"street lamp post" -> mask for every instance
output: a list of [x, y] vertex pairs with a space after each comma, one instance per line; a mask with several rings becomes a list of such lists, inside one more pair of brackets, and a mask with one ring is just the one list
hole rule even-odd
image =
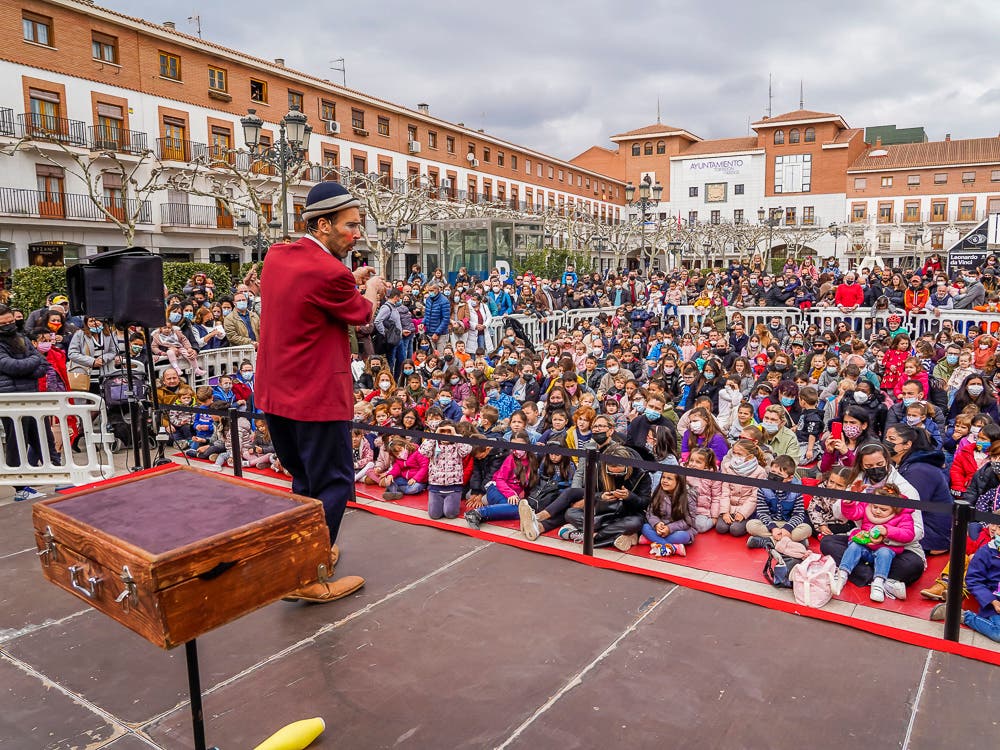
[[638, 208], [640, 213], [640, 254], [644, 248], [646, 215], [649, 211], [659, 205], [663, 190], [662, 186], [658, 181], [653, 185], [651, 176], [647, 174], [642, 180], [638, 188], [639, 199], [635, 201], [636, 187], [629, 181], [625, 188], [625, 198], [629, 207]]
[[299, 110], [298, 105], [293, 105], [279, 123], [279, 137], [277, 142], [269, 146], [259, 143], [263, 122], [254, 109], [247, 109], [248, 114], [240, 120], [244, 133], [244, 138], [251, 157], [251, 167], [256, 163], [267, 164], [277, 168], [281, 181], [281, 197], [282, 215], [280, 224], [283, 236], [289, 235], [287, 190], [288, 186], [288, 172], [296, 168], [308, 159], [308, 152], [312, 128], [307, 122], [307, 116]]
[[[264, 259], [266, 252], [270, 248], [270, 243], [267, 237], [261, 230], [259, 222], [255, 233], [250, 233], [250, 227], [253, 225], [244, 212], [241, 216], [235, 223], [240, 230], [242, 243], [245, 247], [249, 248], [251, 252], [251, 261], [256, 262]], [[272, 221], [267, 225], [273, 229], [281, 225], [276, 221]]]
[[847, 233], [836, 223], [831, 223], [828, 227], [827, 232], [834, 237], [835, 244], [834, 247], [834, 257], [837, 258], [837, 245], [839, 237]]
[[[388, 253], [389, 263], [395, 257], [396, 253], [406, 245], [406, 240], [404, 236], [409, 229], [406, 227], [389, 226], [377, 225], [376, 230], [380, 243]], [[382, 269], [388, 278], [389, 273], [388, 269]]]
[[768, 225], [769, 230], [768, 235], [767, 260], [770, 261], [770, 254], [773, 244], [773, 229], [776, 225], [780, 224], [781, 218], [782, 207], [773, 207], [768, 210], [761, 206], [758, 210], [758, 217], [759, 223]]

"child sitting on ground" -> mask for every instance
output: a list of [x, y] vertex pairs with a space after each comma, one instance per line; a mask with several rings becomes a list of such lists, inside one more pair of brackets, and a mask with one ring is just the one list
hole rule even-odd
[[[850, 574], [859, 563], [868, 562], [874, 566], [874, 576], [870, 589], [870, 599], [875, 602], [883, 602], [885, 598], [885, 586], [891, 566], [896, 554], [916, 538], [912, 510], [876, 502], [867, 503], [843, 501], [841, 505], [842, 515], [847, 519], [860, 521], [861, 527], [850, 533], [852, 544], [848, 545], [840, 564], [832, 586], [833, 594], [840, 594]], [[891, 497], [902, 497], [897, 485], [887, 484], [877, 491], [877, 495]], [[905, 587], [897, 582], [902, 587], [905, 597]]]
[[[419, 451], [429, 459], [427, 475], [428, 485], [428, 514], [431, 519], [447, 518], [452, 519], [459, 515], [463, 489], [464, 471], [463, 464], [465, 457], [472, 451], [473, 445], [427, 439], [421, 445]], [[449, 421], [442, 421], [435, 433], [445, 435], [456, 435], [455, 425]]]
[[962, 620], [965, 625], [995, 641], [1000, 641], [1000, 550], [1000, 525], [990, 524], [986, 526], [986, 532], [990, 538], [989, 542], [978, 549], [969, 564], [965, 580], [971, 596], [975, 598], [981, 607], [978, 615], [970, 611], [962, 611]]
[[[187, 455], [193, 457], [202, 457], [198, 452], [212, 443], [215, 430], [215, 425], [218, 418], [206, 412], [201, 412], [194, 415], [192, 422], [193, 433]], [[211, 387], [201, 386], [196, 391], [197, 406], [208, 409], [213, 403], [213, 393]]]
[[355, 476], [355, 482], [362, 482], [370, 471], [375, 467], [374, 456], [374, 451], [363, 430], [355, 429], [352, 432], [352, 445]]
[[420, 453], [417, 445], [404, 438], [393, 438], [389, 442], [388, 447], [383, 450], [391, 456], [392, 464], [379, 483], [386, 489], [382, 496], [383, 500], [396, 501], [407, 495], [418, 494], [426, 489], [429, 460], [426, 455]]
[[[692, 490], [691, 494], [697, 499], [693, 525], [697, 532], [706, 532], [716, 525], [719, 515], [719, 511], [723, 490], [723, 482], [719, 480], [690, 477], [686, 479], [686, 485]], [[690, 454], [684, 465], [689, 468], [712, 472], [717, 472], [717, 462], [715, 452], [709, 448], [695, 448]]]
[[778, 490], [758, 488], [756, 506], [754, 516], [747, 524], [747, 530], [750, 535], [747, 541], [747, 548], [758, 548], [771, 547], [784, 537], [789, 537], [793, 541], [803, 543], [810, 537], [812, 530], [806, 521], [806, 517], [800, 480], [795, 476], [796, 463], [789, 455], [779, 455], [770, 461], [767, 477], [768, 480], [792, 485], [796, 489]]
[[[825, 536], [837, 534], [845, 534], [856, 528], [854, 521], [844, 521], [835, 510], [837, 500], [826, 497], [813, 496], [808, 509], [808, 517], [815, 533], [820, 540]], [[847, 490], [849, 479], [853, 471], [852, 467], [834, 467], [820, 486], [833, 490]]]
[[[659, 484], [646, 511], [646, 520], [642, 528], [640, 544], [650, 544], [650, 555], [663, 557], [675, 555], [686, 556], [686, 546], [692, 543], [697, 533], [695, 524], [698, 501], [698, 493], [683, 476], [664, 471], [661, 476]], [[625, 546], [616, 539], [615, 546], [626, 551], [631, 545]]]
[[257, 419], [254, 423], [255, 428], [249, 449], [243, 455], [244, 464], [250, 467], [259, 468], [270, 468], [275, 454], [268, 427], [265, 420]]

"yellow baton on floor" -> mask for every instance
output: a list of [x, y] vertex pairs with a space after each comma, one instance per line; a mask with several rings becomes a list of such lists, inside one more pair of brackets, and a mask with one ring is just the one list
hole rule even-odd
[[255, 747], [254, 750], [305, 750], [325, 729], [325, 721], [321, 718], [313, 718], [295, 722], [284, 727]]

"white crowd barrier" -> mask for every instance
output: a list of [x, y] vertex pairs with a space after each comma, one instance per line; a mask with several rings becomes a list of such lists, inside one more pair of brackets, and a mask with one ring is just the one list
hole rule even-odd
[[[108, 426], [107, 415], [103, 399], [88, 392], [63, 392], [59, 393], [0, 393], [0, 443], [4, 449], [1, 456], [0, 486], [85, 484], [114, 476], [115, 470], [111, 447], [115, 439]], [[62, 453], [58, 462], [50, 449], [46, 426], [61, 437]], [[69, 417], [74, 417], [82, 434], [78, 444], [81, 453], [73, 453]], [[17, 447], [17, 462], [7, 463], [7, 448]], [[26, 433], [34, 427], [38, 440], [31, 440], [33, 435]]]
[[[253, 346], [238, 346], [221, 348], [200, 352], [198, 356], [199, 367], [205, 371], [206, 375], [198, 376], [191, 371], [185, 370], [181, 375], [194, 387], [216, 383], [218, 376], [225, 374], [235, 374], [238, 370], [241, 362], [249, 359], [256, 367], [256, 351]], [[171, 367], [169, 362], [164, 358], [155, 362], [154, 367], [157, 377], [160, 377], [165, 370]], [[186, 362], [182, 360], [181, 363], [186, 366]]]

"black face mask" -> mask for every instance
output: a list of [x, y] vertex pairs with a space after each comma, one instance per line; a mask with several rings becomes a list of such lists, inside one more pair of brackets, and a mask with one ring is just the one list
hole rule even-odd
[[888, 467], [877, 467], [865, 470], [865, 475], [868, 480], [873, 483], [879, 483], [884, 481], [888, 477], [889, 473]]
[[17, 332], [17, 328], [16, 323], [13, 322], [8, 324], [0, 325], [0, 335], [5, 336], [14, 336]]
[[591, 435], [595, 442], [602, 444], [608, 439], [609, 435], [607, 432], [594, 430]]
[[773, 472], [768, 472], [767, 477], [768, 480], [776, 482], [786, 482], [786, 478], [777, 473]]

